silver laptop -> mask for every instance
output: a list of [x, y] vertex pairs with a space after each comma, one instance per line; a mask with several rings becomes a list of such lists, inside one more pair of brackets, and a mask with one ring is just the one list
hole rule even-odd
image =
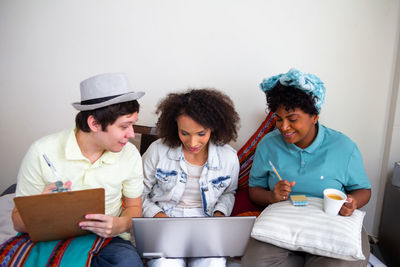
[[149, 258], [162, 257], [210, 257], [227, 256], [234, 257], [243, 255], [255, 220], [255, 216], [239, 216], [235, 217], [182, 217], [166, 218], [132, 218], [132, 222], [135, 240], [137, 249], [141, 257]]

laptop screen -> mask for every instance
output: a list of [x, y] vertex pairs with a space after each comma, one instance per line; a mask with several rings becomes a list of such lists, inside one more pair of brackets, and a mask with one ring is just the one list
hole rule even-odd
[[181, 218], [177, 217], [171, 218], [133, 218], [132, 222], [137, 251], [143, 257], [216, 257], [227, 256], [234, 257], [243, 255], [255, 220], [255, 216], [239, 216], [237, 217], [187, 217]]

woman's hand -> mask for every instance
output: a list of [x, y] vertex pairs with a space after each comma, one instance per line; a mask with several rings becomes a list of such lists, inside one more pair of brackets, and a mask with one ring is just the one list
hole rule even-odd
[[274, 186], [273, 193], [273, 199], [272, 203], [274, 203], [282, 201], [287, 200], [291, 191], [291, 189], [295, 184], [295, 182], [294, 181], [290, 182], [286, 180], [281, 180]]
[[167, 216], [164, 212], [160, 212], [158, 213], [153, 217], [156, 218], [167, 218], [170, 216]]
[[370, 198], [371, 194], [371, 189], [358, 189], [350, 192], [347, 196], [346, 202], [341, 208], [339, 212], [340, 215], [345, 216], [350, 216], [353, 214], [354, 210], [362, 207], [366, 204], [367, 204]]
[[287, 200], [292, 188], [295, 184], [295, 182], [294, 181], [290, 182], [286, 180], [282, 180], [284, 181], [279, 181], [274, 187], [272, 191], [265, 188], [254, 186], [256, 187], [249, 187], [249, 199], [254, 203], [261, 206], [265, 206], [285, 200]]
[[225, 216], [224, 213], [220, 212], [221, 211], [217, 211], [215, 212], [214, 212], [213, 216], [216, 217], [224, 217]]
[[353, 213], [356, 208], [357, 210], [357, 205], [356, 200], [351, 197], [351, 195], [347, 195], [347, 197], [346, 201], [341, 208], [339, 212], [340, 215], [345, 216], [351, 216]]

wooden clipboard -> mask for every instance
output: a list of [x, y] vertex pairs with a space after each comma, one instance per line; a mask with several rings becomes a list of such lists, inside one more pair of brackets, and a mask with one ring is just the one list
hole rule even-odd
[[97, 189], [92, 189], [64, 192], [18, 197], [13, 198], [15, 205], [18, 210], [20, 215], [33, 242], [46, 241], [65, 239], [90, 233], [90, 232], [80, 229], [78, 222], [85, 220], [84, 216], [89, 213], [96, 214], [105, 214], [105, 192], [103, 188]]

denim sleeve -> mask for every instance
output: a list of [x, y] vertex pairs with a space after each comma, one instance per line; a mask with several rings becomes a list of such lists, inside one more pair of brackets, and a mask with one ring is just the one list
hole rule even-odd
[[231, 213], [234, 205], [235, 197], [234, 195], [238, 185], [239, 165], [239, 161], [236, 154], [234, 156], [234, 162], [232, 167], [231, 176], [231, 182], [230, 184], [224, 192], [218, 199], [214, 208], [214, 212], [218, 210], [222, 212], [225, 216], [229, 216]]
[[157, 163], [159, 159], [156, 143], [152, 143], [143, 156], [143, 162], [144, 184], [144, 188], [142, 197], [143, 201], [143, 217], [154, 217], [158, 213], [163, 211], [157, 204], [152, 201], [150, 197], [153, 187], [157, 180], [155, 176]]

